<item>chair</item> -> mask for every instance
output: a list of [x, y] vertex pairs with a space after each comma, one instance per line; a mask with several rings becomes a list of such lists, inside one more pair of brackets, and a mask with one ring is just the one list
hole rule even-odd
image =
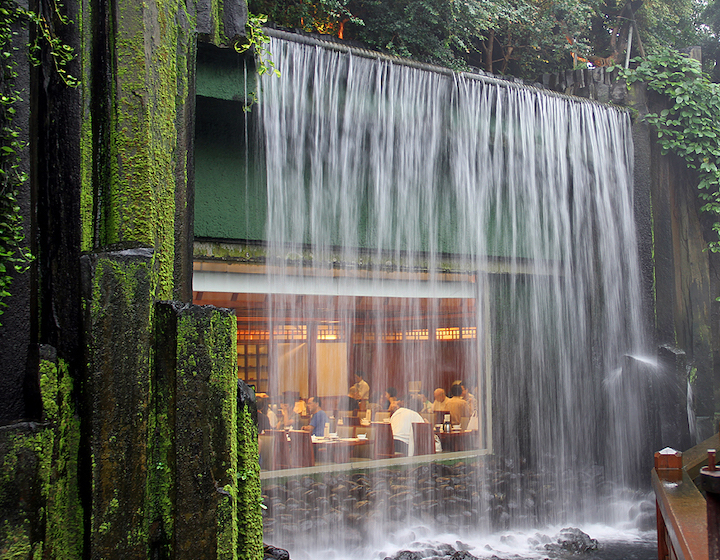
[[289, 454], [290, 456], [289, 443], [287, 440], [286, 433], [282, 430], [265, 430], [266, 436], [272, 437], [272, 448], [271, 457], [267, 468], [270, 470], [276, 470], [290, 467]]
[[291, 447], [290, 465], [293, 467], [310, 467], [315, 465], [311, 436], [311, 432], [302, 430], [294, 431], [290, 431]]
[[463, 416], [461, 419], [460, 425], [462, 430], [466, 430], [470, 419], [470, 417]]
[[345, 425], [337, 426], [337, 434], [339, 438], [351, 438], [356, 437], [355, 433], [356, 429], [355, 426]]
[[386, 419], [390, 417], [391, 415], [389, 412], [385, 411], [379, 411], [375, 413], [375, 421], [378, 422], [382, 422]]
[[374, 426], [374, 432], [375, 436], [373, 446], [373, 455], [375, 459], [392, 458], [395, 456], [394, 443], [391, 424], [387, 423], [381, 423]]
[[375, 429], [368, 426], [361, 426], [356, 428], [356, 432], [355, 437], [359, 437], [362, 433], [366, 435], [367, 444], [361, 445], [353, 449], [353, 458], [372, 459], [374, 454], [374, 447]]
[[433, 427], [431, 424], [425, 422], [413, 423], [414, 455], [426, 455], [435, 453], [435, 444], [434, 440]]
[[366, 434], [368, 440], [372, 439], [372, 428], [369, 426], [360, 426], [355, 428], [355, 433], [354, 437], [357, 437], [362, 434]]
[[429, 413], [420, 413], [421, 416], [425, 421], [431, 425], [433, 425], [436, 423], [435, 420], [435, 413], [431, 412]]
[[259, 462], [262, 469], [267, 470], [271, 470], [273, 466], [274, 454], [273, 455], [274, 435], [261, 435], [258, 437], [259, 453]]

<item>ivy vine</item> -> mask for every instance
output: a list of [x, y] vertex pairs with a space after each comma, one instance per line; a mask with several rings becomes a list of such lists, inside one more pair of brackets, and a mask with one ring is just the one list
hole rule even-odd
[[261, 75], [270, 71], [274, 72], [278, 77], [280, 74], [270, 57], [271, 54], [266, 45], [270, 40], [262, 27], [266, 23], [268, 19], [266, 15], [248, 13], [246, 28], [246, 37], [236, 42], [234, 46], [235, 50], [240, 54], [250, 50], [252, 51], [256, 59], [257, 67], [257, 72]]
[[[266, 45], [271, 41], [262, 26], [266, 23], [268, 19], [266, 15], [248, 13], [246, 28], [246, 37], [234, 43], [234, 47], [235, 51], [240, 54], [247, 52], [251, 52], [254, 56], [258, 75], [262, 75], [269, 72], [273, 72], [276, 76], [280, 77], [280, 72], [276, 69], [269, 50]], [[249, 111], [252, 104], [257, 103], [257, 95], [255, 91], [247, 93], [251, 102], [243, 106], [243, 111]]]
[[[26, 271], [33, 259], [31, 252], [24, 244], [23, 219], [18, 202], [18, 192], [29, 176], [21, 168], [22, 156], [27, 144], [20, 139], [20, 131], [14, 120], [18, 106], [24, 101], [16, 84], [18, 59], [17, 54], [21, 46], [28, 49], [29, 63], [40, 66], [43, 49], [47, 49], [55, 71], [66, 85], [73, 87], [79, 83], [67, 70], [68, 64], [75, 56], [73, 49], [64, 43], [54, 32], [54, 24], [68, 25], [70, 21], [60, 13], [64, 7], [56, 0], [48, 2], [40, 2], [37, 12], [19, 6], [15, 1], [3, 2], [0, 6], [0, 316], [7, 306], [6, 299], [11, 295], [10, 288], [14, 274]], [[19, 29], [35, 26], [35, 39], [27, 45], [20, 45], [18, 41]]]
[[632, 61], [640, 64], [636, 68], [622, 71], [620, 76], [626, 79], [628, 85], [638, 81], [645, 82], [648, 88], [666, 97], [671, 106], [656, 113], [649, 113], [644, 118], [656, 129], [659, 143], [663, 154], [671, 152], [684, 159], [689, 168], [697, 171], [699, 178], [698, 195], [703, 202], [702, 210], [716, 217], [712, 227], [719, 239], [709, 242], [709, 249], [713, 252], [720, 252], [720, 141], [720, 84], [712, 83], [708, 75], [703, 73], [700, 62], [676, 51], [667, 49], [642, 59]]

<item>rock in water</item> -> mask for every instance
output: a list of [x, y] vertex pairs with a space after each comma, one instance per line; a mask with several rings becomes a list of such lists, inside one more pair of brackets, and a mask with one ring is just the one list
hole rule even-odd
[[278, 548], [268, 545], [264, 545], [264, 560], [290, 560], [290, 557], [288, 551], [283, 549]]
[[598, 541], [594, 539], [579, 529], [575, 528], [564, 528], [554, 537], [555, 543], [546, 544], [545, 549], [549, 551], [558, 551], [563, 550], [575, 553], [583, 553], [598, 550]]
[[422, 560], [423, 556], [422, 553], [414, 551], [402, 550], [404, 551], [400, 551], [391, 557], [386, 557], [385, 560]]

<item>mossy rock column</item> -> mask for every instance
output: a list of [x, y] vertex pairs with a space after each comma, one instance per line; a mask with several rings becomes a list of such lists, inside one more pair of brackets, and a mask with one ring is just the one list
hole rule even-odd
[[263, 542], [263, 521], [261, 509], [262, 492], [260, 478], [257, 418], [257, 408], [254, 390], [243, 381], [238, 379], [237, 416], [238, 474], [238, 521], [239, 525], [238, 558], [244, 560], [259, 560], [264, 557]]
[[86, 405], [89, 415], [89, 441], [91, 466], [90, 558], [143, 558], [147, 556], [148, 537], [148, 463], [149, 418], [151, 407], [151, 387], [154, 302], [151, 297], [153, 282], [153, 252], [147, 248], [83, 256], [83, 282], [85, 293], [88, 378], [85, 385]]
[[80, 424], [73, 406], [73, 384], [65, 363], [56, 357], [55, 348], [42, 345], [39, 349], [39, 375], [43, 404], [43, 422], [22, 422], [0, 427], [0, 559], [22, 559], [75, 560], [82, 557], [83, 519], [78, 488], [78, 456], [80, 436]]
[[0, 558], [30, 559], [42, 553], [44, 534], [43, 527], [45, 520], [43, 513], [46, 501], [43, 491], [48, 478], [49, 459], [52, 449], [52, 432], [47, 426], [33, 422], [24, 422], [0, 427], [0, 467], [2, 473], [0, 480]]
[[[173, 303], [159, 304], [157, 329], [158, 355], [158, 433], [162, 433], [162, 419], [167, 418], [168, 427], [165, 433], [174, 433], [174, 441], [165, 446], [160, 440], [154, 448], [167, 450], [166, 460], [175, 472], [174, 480], [167, 480], [171, 492], [166, 507], [173, 507], [174, 515], [164, 516], [165, 522], [175, 524], [165, 530], [173, 536], [169, 544], [174, 558], [191, 560], [237, 559], [238, 533], [236, 395], [237, 378], [236, 365], [236, 319], [233, 311], [206, 306]], [[164, 470], [158, 463], [154, 470]], [[161, 394], [168, 398], [160, 401]]]

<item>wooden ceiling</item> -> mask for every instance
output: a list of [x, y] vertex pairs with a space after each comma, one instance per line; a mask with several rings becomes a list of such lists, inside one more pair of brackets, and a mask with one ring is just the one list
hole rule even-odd
[[475, 299], [447, 298], [440, 299], [426, 298], [320, 296], [314, 295], [276, 295], [245, 293], [193, 292], [193, 294], [193, 303], [200, 305], [210, 305], [234, 309], [239, 322], [255, 322], [264, 321], [271, 317], [290, 323], [309, 321], [325, 322], [334, 321], [349, 321], [357, 325], [380, 320], [386, 322], [426, 321], [432, 318], [439, 324], [475, 324]]

